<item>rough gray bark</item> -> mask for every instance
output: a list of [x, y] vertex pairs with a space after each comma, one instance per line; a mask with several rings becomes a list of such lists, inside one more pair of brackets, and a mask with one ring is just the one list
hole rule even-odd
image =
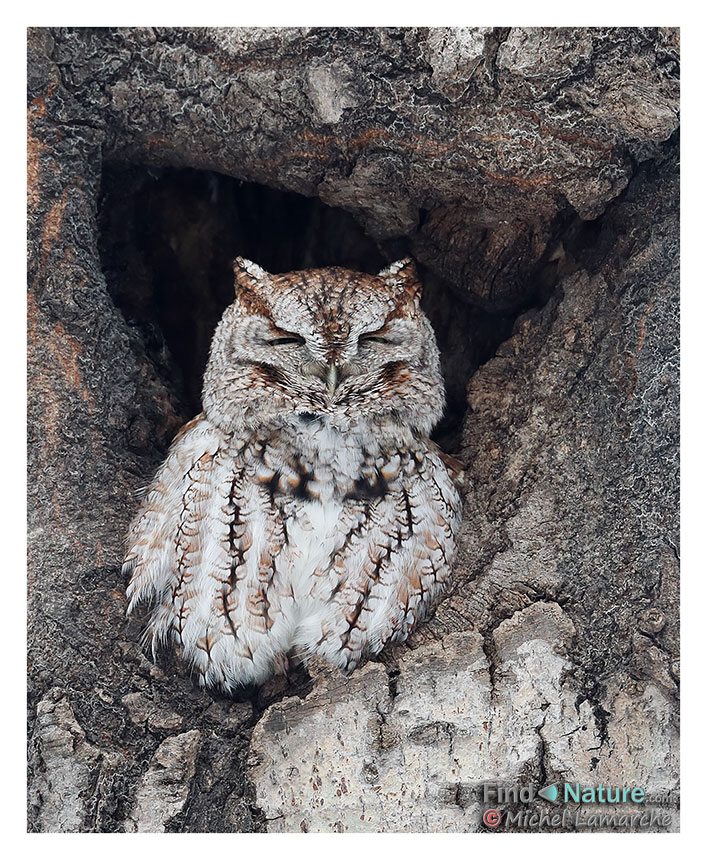
[[[677, 828], [677, 382], [677, 182], [678, 36], [673, 29], [282, 30], [32, 30], [29, 35], [29, 493], [30, 829], [45, 831], [356, 830], [479, 830], [483, 780], [632, 784], [670, 794], [671, 829]], [[194, 688], [178, 667], [152, 664], [139, 648], [139, 629], [126, 623], [120, 561], [135, 488], [146, 483], [189, 409], [189, 391], [176, 382], [175, 361], [118, 307], [134, 269], [117, 274], [115, 237], [108, 285], [98, 249], [111, 231], [111, 194], [100, 196], [102, 173], [133, 166], [198, 168], [314, 198], [348, 211], [382, 259], [410, 251], [421, 262], [451, 382], [469, 395], [457, 438], [467, 477], [465, 518], [453, 593], [411, 641], [344, 679], [320, 667], [229, 700]], [[515, 327], [487, 362], [472, 342], [479, 313], [516, 315]]]

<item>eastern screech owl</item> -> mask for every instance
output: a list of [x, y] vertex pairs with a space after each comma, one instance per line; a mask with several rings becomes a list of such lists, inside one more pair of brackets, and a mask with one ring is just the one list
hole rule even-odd
[[272, 275], [240, 257], [235, 263], [236, 299], [226, 310], [214, 334], [203, 384], [203, 412], [181, 428], [131, 527], [125, 569], [129, 575], [129, 612], [143, 602], [152, 609], [148, 629], [154, 646], [176, 644], [203, 684], [227, 689], [264, 680], [287, 665], [287, 654], [305, 660], [316, 653], [348, 673], [366, 656], [378, 653], [387, 641], [401, 641], [440, 599], [449, 574], [462, 505], [453, 480], [455, 465], [427, 438], [443, 411], [444, 391], [434, 333], [419, 304], [420, 286], [412, 260], [398, 261], [375, 276], [334, 268]]

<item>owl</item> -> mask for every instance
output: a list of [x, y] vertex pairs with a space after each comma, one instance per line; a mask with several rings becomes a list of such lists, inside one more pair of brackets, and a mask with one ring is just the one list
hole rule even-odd
[[179, 431], [131, 526], [124, 568], [128, 580], [129, 613], [143, 603], [150, 610], [146, 633], [154, 649], [174, 645], [203, 685], [230, 691], [241, 685], [261, 683], [295, 659], [305, 663], [315, 654], [347, 673], [388, 643], [404, 641], [415, 624], [426, 617], [445, 592], [462, 510], [455, 482], [456, 462], [442, 453], [428, 436], [444, 410], [444, 389], [434, 331], [420, 308], [421, 289], [413, 260], [401, 260], [373, 276], [335, 267], [271, 275], [249, 260], [235, 260], [235, 297], [215, 330], [203, 382], [203, 411]]

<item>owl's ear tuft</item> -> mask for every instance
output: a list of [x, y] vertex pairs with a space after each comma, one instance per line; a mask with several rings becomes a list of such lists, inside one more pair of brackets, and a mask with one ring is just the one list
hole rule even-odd
[[384, 279], [388, 284], [401, 286], [409, 299], [420, 300], [422, 289], [415, 261], [410, 257], [406, 257], [387, 266], [378, 273], [378, 277]]
[[233, 263], [233, 270], [235, 277], [235, 287], [239, 286], [248, 289], [256, 288], [264, 283], [268, 277], [268, 273], [261, 267], [255, 263], [242, 257], [236, 257]]
[[270, 282], [270, 275], [263, 269], [251, 261], [238, 256], [233, 263], [233, 269], [235, 277], [234, 289], [235, 295], [235, 300], [234, 304], [240, 308], [242, 313], [249, 315], [259, 315], [269, 318], [271, 314], [265, 296], [267, 291], [262, 288]]

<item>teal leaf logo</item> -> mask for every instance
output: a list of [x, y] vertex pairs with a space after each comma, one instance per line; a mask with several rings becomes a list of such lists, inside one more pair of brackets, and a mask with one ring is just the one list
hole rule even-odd
[[557, 799], [558, 795], [558, 790], [556, 785], [552, 784], [542, 788], [538, 791], [538, 795], [543, 798], [549, 801], [554, 803]]

